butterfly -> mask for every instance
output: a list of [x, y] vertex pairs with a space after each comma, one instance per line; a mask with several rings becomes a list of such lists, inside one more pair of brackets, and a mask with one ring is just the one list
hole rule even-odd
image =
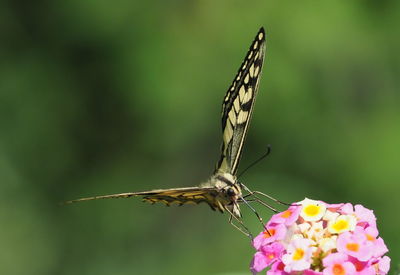
[[68, 201], [65, 203], [70, 203], [93, 200], [111, 198], [119, 198], [142, 197], [143, 200], [152, 204], [160, 202], [168, 206], [173, 203], [177, 205], [207, 203], [213, 210], [217, 210], [221, 212], [229, 211], [231, 224], [232, 218], [237, 220], [243, 227], [239, 202], [245, 202], [242, 192], [243, 184], [238, 182], [236, 175], [243, 148], [244, 143], [254, 107], [255, 99], [257, 94], [266, 50], [265, 33], [264, 29], [260, 28], [247, 53], [237, 73], [224, 98], [222, 105], [222, 126], [223, 140], [221, 148], [221, 155], [214, 172], [208, 181], [195, 187], [191, 187], [163, 189], [140, 192], [132, 192], [99, 196], [89, 197]]

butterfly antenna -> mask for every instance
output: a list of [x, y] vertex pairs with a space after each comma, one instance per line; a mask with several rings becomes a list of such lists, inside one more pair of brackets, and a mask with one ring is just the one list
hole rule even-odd
[[267, 149], [267, 151], [260, 157], [252, 163], [241, 172], [238, 177], [239, 178], [246, 172], [251, 168], [254, 166], [269, 155], [271, 152], [271, 146], [272, 145], [268, 144]]

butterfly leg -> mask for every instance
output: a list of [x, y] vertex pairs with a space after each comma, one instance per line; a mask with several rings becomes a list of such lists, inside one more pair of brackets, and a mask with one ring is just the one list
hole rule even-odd
[[247, 200], [243, 197], [240, 197], [241, 201], [247, 205], [256, 216], [259, 221], [261, 224], [263, 228], [265, 228], [265, 224], [263, 220], [259, 214], [255, 209], [254, 207], [249, 204]]
[[[242, 197], [246, 198], [250, 196], [258, 197], [255, 195], [260, 195], [265, 197], [279, 204], [289, 206], [293, 204], [286, 203], [279, 200], [262, 192], [258, 191], [251, 191], [247, 186], [242, 183], [241, 182], [241, 186], [250, 194], [248, 194]], [[276, 212], [276, 210], [272, 207], [270, 205], [266, 206], [273, 211]], [[257, 199], [261, 200], [260, 198]]]
[[[253, 240], [253, 236], [249, 230], [244, 224], [242, 220], [234, 215], [230, 210], [226, 208], [227, 211], [230, 215], [229, 220], [228, 220], [231, 225], [242, 233], [248, 237], [252, 240]], [[241, 226], [236, 225], [234, 222], [235, 219], [239, 224]]]
[[252, 191], [253, 194], [257, 194], [265, 197], [277, 203], [282, 205], [289, 206], [294, 205], [292, 204], [283, 202], [277, 199], [262, 192], [258, 191]]
[[247, 197], [251, 196], [251, 199], [247, 199], [248, 202], [256, 202], [264, 206], [270, 210], [275, 213], [278, 213], [278, 210], [272, 207], [272, 206], [265, 202], [261, 199], [255, 195], [253, 194], [249, 194]]
[[[242, 197], [242, 201], [246, 203], [250, 208], [251, 209], [253, 209], [253, 211], [259, 219], [263, 227], [268, 233], [270, 235], [274, 235], [268, 230], [267, 225], [265, 225], [262, 219], [256, 211], [248, 202], [257, 202], [271, 209], [271, 207], [263, 201], [256, 197], [248, 200], [244, 200]], [[274, 212], [277, 213], [276, 209]]]
[[232, 218], [236, 216], [230, 215], [229, 219], [229, 223], [236, 229], [248, 237], [252, 240], [253, 240], [253, 236], [252, 235], [248, 230], [246, 227], [242, 228], [237, 225], [234, 223]]

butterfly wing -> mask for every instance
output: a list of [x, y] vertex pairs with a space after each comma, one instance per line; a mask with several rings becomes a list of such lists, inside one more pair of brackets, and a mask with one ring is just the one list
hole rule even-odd
[[221, 148], [221, 157], [216, 167], [216, 172], [229, 173], [235, 176], [240, 159], [242, 150], [252, 113], [254, 104], [258, 89], [261, 72], [265, 54], [265, 33], [263, 28], [261, 28], [251, 46], [236, 76], [227, 92], [222, 105], [222, 119], [223, 141]]
[[143, 201], [149, 202], [153, 204], [157, 202], [160, 202], [168, 206], [172, 204], [176, 204], [180, 205], [187, 204], [198, 204], [202, 202], [206, 202], [214, 210], [218, 209], [224, 211], [219, 206], [218, 202], [217, 204], [218, 190], [214, 187], [187, 187], [185, 188], [163, 189], [149, 191], [139, 192], [133, 192], [91, 197], [84, 198], [68, 201], [64, 203], [68, 204], [78, 202], [101, 199], [119, 198], [142, 197]]

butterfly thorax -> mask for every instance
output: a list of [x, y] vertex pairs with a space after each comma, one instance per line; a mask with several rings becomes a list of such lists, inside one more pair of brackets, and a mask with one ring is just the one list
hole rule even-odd
[[239, 206], [237, 202], [242, 193], [240, 186], [235, 176], [229, 173], [224, 173], [218, 172], [212, 176], [208, 182], [202, 184], [202, 187], [212, 187], [216, 188], [215, 192], [210, 193], [211, 196], [207, 202], [214, 210], [218, 210], [222, 212], [227, 211], [232, 213], [237, 217], [241, 217], [240, 210]]

